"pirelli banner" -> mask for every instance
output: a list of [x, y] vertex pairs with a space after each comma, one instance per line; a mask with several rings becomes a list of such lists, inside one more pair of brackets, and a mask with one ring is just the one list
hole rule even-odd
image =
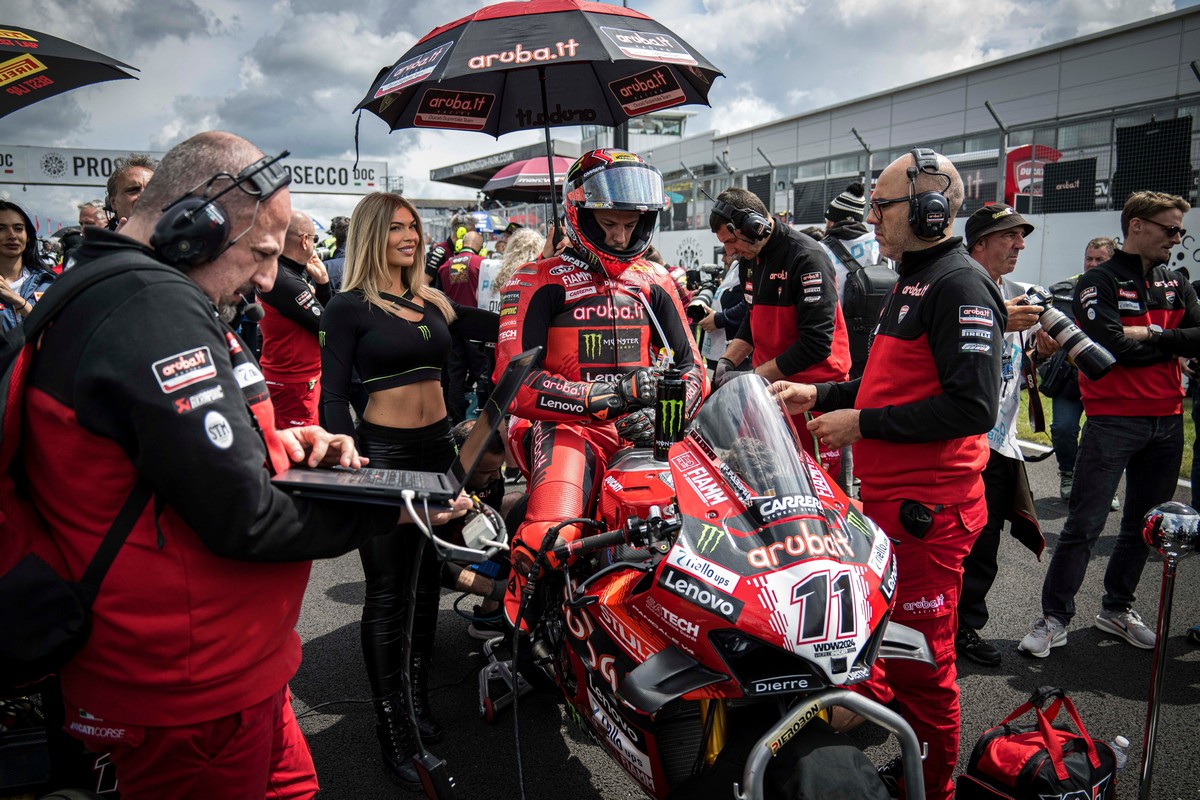
[[[104, 187], [117, 159], [130, 155], [128, 151], [108, 150], [91, 150], [0, 145], [0, 184], [83, 186]], [[359, 195], [384, 190], [387, 184], [387, 162], [359, 161], [356, 168], [353, 162], [289, 158], [282, 162], [293, 178], [289, 190], [295, 193]], [[163, 152], [150, 152], [156, 158], [162, 158]]]

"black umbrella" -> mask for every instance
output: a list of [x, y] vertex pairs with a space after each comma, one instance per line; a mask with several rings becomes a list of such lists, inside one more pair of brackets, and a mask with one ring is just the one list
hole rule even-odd
[[0, 104], [0, 117], [44, 99], [87, 85], [108, 81], [136, 77], [123, 70], [136, 68], [92, 50], [41, 32], [0, 23]]
[[542, 128], [545, 132], [548, 160], [551, 155], [550, 127], [585, 125], [614, 126], [630, 118], [669, 107], [698, 103], [707, 105], [710, 87], [721, 72], [679, 37], [654, 20], [632, 9], [584, 0], [531, 0], [493, 4], [427, 34], [392, 66], [382, 70], [357, 109], [365, 109], [384, 119], [393, 130], [416, 127], [478, 131], [497, 136], [516, 131]]

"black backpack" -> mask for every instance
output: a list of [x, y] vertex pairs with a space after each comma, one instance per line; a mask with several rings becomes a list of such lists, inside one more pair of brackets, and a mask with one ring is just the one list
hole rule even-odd
[[869, 352], [873, 332], [878, 323], [882, 309], [898, 280], [898, 274], [887, 265], [864, 266], [857, 261], [841, 241], [831, 236], [822, 240], [849, 271], [843, 291], [842, 308], [847, 329], [852, 365], [850, 373], [851, 380], [861, 377]]

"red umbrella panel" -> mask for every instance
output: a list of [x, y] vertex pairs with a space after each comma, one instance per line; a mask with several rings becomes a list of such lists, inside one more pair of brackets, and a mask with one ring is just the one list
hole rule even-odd
[[[515, 162], [500, 169], [484, 186], [482, 192], [499, 200], [534, 201], [551, 195], [551, 181], [547, 169], [547, 160], [539, 157]], [[557, 156], [553, 158], [554, 177], [553, 186], [560, 187], [572, 162], [568, 158]]]
[[137, 69], [106, 55], [41, 32], [0, 23], [0, 104], [0, 117], [44, 99], [87, 85], [113, 80], [135, 78], [124, 70]]

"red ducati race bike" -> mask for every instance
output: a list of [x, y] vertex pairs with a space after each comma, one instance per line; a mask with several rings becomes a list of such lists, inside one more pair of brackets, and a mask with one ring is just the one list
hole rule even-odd
[[[867, 678], [876, 657], [907, 658], [933, 663], [921, 634], [889, 621], [898, 573], [892, 543], [799, 448], [792, 424], [762, 378], [749, 373], [735, 379], [709, 397], [686, 432], [658, 461], [650, 447], [629, 447], [616, 454], [603, 477], [596, 518], [586, 524], [599, 532], [557, 549], [561, 570], [542, 569], [527, 583], [523, 612], [533, 633], [521, 647], [520, 670], [529, 683], [556, 690], [574, 719], [592, 733], [611, 758], [651, 797], [888, 797], [872, 764], [824, 723], [822, 711], [841, 705], [897, 735], [910, 799], [924, 798], [919, 744], [910, 726], [894, 711], [845, 689]], [[481, 676], [481, 713], [488, 719], [511, 700], [515, 680], [508, 665], [494, 661]], [[660, 429], [672, 408], [657, 408]], [[543, 552], [553, 547], [553, 529]]]

